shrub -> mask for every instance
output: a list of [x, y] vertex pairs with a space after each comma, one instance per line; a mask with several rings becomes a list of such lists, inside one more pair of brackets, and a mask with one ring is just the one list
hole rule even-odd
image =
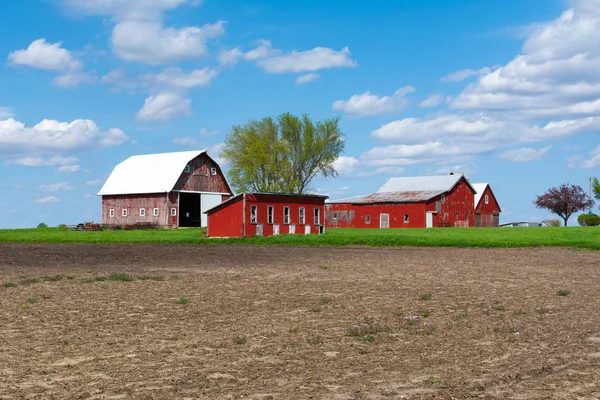
[[546, 221], [547, 222], [549, 226], [554, 227], [560, 227], [561, 225], [561, 224], [560, 220], [556, 219], [551, 219]]
[[48, 225], [45, 223], [42, 222], [38, 224], [37, 227], [38, 228], [48, 228]]
[[600, 216], [593, 214], [585, 213], [587, 214], [582, 214], [578, 216], [577, 221], [581, 226], [596, 226], [600, 225]]
[[68, 231], [68, 228], [66, 224], [62, 224], [58, 225], [59, 232], [60, 231]]

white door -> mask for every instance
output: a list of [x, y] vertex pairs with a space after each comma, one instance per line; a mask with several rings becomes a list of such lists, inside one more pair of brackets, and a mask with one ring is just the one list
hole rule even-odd
[[289, 234], [295, 234], [296, 229], [294, 228], [296, 228], [295, 224], [290, 224], [289, 227]]
[[273, 235], [276, 236], [280, 234], [280, 225], [278, 224], [273, 224]]
[[257, 224], [256, 229], [256, 236], [262, 237], [263, 235], [263, 224]]
[[204, 212], [222, 203], [222, 195], [218, 194], [206, 194], [202, 193], [201, 196], [201, 226], [206, 228], [207, 224], [207, 216]]
[[426, 212], [426, 228], [432, 228], [433, 226], [433, 213], [431, 212]]
[[389, 228], [389, 214], [380, 214], [380, 228], [385, 229]]
[[305, 225], [304, 228], [304, 234], [306, 235], [310, 235], [311, 231], [311, 229], [310, 225]]

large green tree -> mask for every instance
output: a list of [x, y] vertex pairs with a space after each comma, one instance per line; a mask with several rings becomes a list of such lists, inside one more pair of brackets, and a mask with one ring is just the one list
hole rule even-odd
[[230, 167], [228, 175], [230, 182], [236, 191], [268, 192], [305, 193], [314, 177], [320, 174], [326, 176], [338, 176], [333, 164], [344, 148], [344, 135], [340, 129], [338, 117], [313, 122], [308, 115], [296, 116], [289, 113], [285, 113], [276, 118], [267, 117], [260, 120], [252, 120], [243, 125], [234, 126], [231, 133], [227, 136], [221, 157], [225, 159]]
[[600, 200], [600, 180], [596, 177], [594, 177], [592, 182], [592, 186], [593, 196], [598, 200]]

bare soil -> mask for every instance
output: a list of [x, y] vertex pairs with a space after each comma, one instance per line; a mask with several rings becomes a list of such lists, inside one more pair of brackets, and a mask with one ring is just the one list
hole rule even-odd
[[[600, 253], [557, 248], [513, 249], [329, 248], [191, 245], [0, 244], [0, 399], [543, 399], [600, 399]], [[164, 280], [94, 281], [117, 271], [135, 276], [157, 276]], [[26, 279], [57, 275], [63, 279], [33, 282]], [[558, 290], [569, 290], [568, 295], [558, 296]], [[189, 303], [176, 304], [181, 297]]]

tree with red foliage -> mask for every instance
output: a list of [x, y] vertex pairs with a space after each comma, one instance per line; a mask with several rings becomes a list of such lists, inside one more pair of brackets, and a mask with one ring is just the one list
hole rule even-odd
[[594, 205], [594, 201], [586, 193], [581, 186], [577, 185], [562, 184], [558, 187], [551, 188], [545, 193], [537, 197], [533, 204], [539, 209], [546, 209], [559, 216], [564, 220], [564, 226], [567, 226], [567, 221], [573, 213], [590, 208]]

